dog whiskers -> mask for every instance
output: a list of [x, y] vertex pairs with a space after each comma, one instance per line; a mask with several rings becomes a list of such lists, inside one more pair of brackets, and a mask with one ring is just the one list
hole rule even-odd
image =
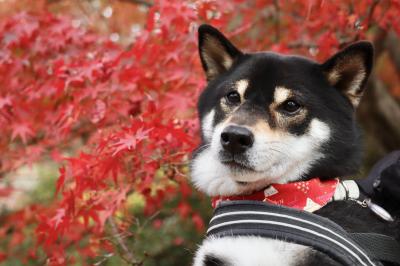
[[200, 152], [211, 146], [211, 144], [207, 144], [200, 146], [197, 150], [197, 152]]

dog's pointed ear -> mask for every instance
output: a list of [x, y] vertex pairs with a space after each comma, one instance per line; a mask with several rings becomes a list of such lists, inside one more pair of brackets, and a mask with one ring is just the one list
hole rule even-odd
[[207, 80], [210, 81], [219, 75], [230, 69], [236, 59], [242, 54], [223, 34], [213, 27], [209, 25], [204, 24], [199, 27], [198, 31], [199, 45], [199, 52], [202, 65], [207, 77]]
[[334, 87], [341, 91], [350, 101], [354, 108], [358, 106], [360, 100], [363, 94], [365, 85], [372, 69], [373, 59], [373, 47], [371, 43], [366, 41], [360, 41], [349, 46], [336, 54], [322, 64], [323, 71], [329, 83]]

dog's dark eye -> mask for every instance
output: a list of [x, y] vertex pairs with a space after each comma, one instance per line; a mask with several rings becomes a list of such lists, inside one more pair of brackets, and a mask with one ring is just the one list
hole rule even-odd
[[292, 114], [298, 111], [301, 107], [301, 105], [295, 101], [293, 100], [289, 100], [285, 102], [282, 105], [283, 110], [288, 113]]
[[228, 102], [232, 104], [237, 104], [241, 102], [241, 98], [239, 93], [235, 91], [232, 91], [228, 93], [225, 97]]

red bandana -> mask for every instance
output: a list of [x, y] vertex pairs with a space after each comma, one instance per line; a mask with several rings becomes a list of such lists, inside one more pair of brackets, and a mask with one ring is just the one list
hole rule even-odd
[[313, 212], [324, 206], [332, 199], [339, 181], [336, 177], [336, 179], [320, 180], [320, 178], [314, 178], [307, 181], [303, 181], [284, 184], [272, 184], [265, 189], [249, 195], [235, 196], [217, 196], [212, 198], [212, 205], [214, 209], [220, 201], [239, 200], [246, 200], [265, 201], [274, 204], [286, 206], [292, 208]]

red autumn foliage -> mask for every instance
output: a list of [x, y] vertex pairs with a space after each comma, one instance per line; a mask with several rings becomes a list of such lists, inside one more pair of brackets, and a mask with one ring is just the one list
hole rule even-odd
[[[279, 3], [275, 1], [195, 1], [156, 1], [148, 13], [147, 21], [134, 43], [126, 49], [93, 32], [73, 25], [70, 18], [49, 13], [20, 13], [4, 20], [0, 26], [0, 123], [1, 127], [0, 150], [0, 176], [22, 167], [49, 158], [60, 165], [54, 200], [50, 205], [35, 204], [1, 218], [0, 238], [10, 237], [7, 250], [0, 251], [0, 261], [17, 255], [15, 249], [25, 238], [24, 227], [35, 225], [35, 243], [27, 254], [18, 254], [22, 260], [36, 259], [41, 249], [46, 253], [48, 265], [62, 265], [74, 263], [75, 258], [67, 252], [73, 248], [83, 257], [93, 257], [101, 251], [113, 249], [109, 242], [101, 241], [106, 223], [118, 211], [124, 211], [127, 196], [134, 192], [144, 196], [146, 215], [152, 214], [177, 195], [182, 195], [175, 211], [183, 218], [190, 218], [198, 230], [204, 230], [204, 222], [185, 199], [193, 193], [186, 178], [188, 158], [198, 142], [197, 135], [198, 126], [195, 113], [196, 98], [205, 82], [197, 55], [196, 27], [203, 22], [210, 23], [226, 32], [239, 46], [249, 50], [266, 49], [286, 53], [298, 53], [323, 60], [342, 46], [359, 39], [373, 38], [375, 28], [392, 29], [400, 34], [400, 5], [398, 1], [322, 1], [307, 0]], [[0, 197], [6, 197], [12, 193], [12, 187], [0, 188]], [[90, 239], [86, 245], [76, 245], [84, 238]], [[163, 220], [155, 220], [154, 228], [160, 227]], [[175, 240], [176, 245], [183, 243], [180, 238]], [[84, 143], [77, 150], [77, 141]], [[74, 155], [65, 156], [67, 150]]]

